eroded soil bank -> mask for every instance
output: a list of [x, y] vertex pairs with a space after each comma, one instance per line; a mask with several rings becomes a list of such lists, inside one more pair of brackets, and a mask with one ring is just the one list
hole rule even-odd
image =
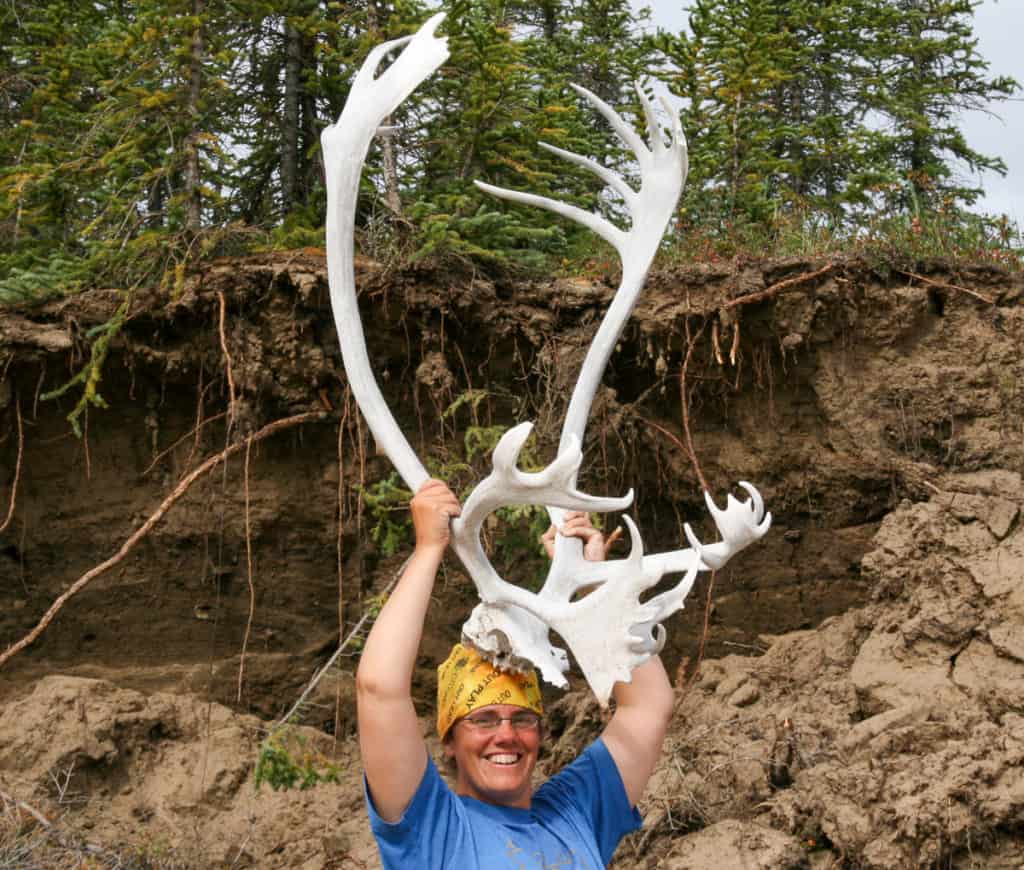
[[[679, 705], [665, 756], [645, 803], [646, 828], [619, 849], [616, 867], [1019, 867], [1024, 860], [1024, 613], [1022, 280], [997, 271], [921, 264], [904, 272], [865, 264], [793, 260], [694, 267], [653, 276], [613, 357], [591, 419], [582, 483], [593, 492], [637, 491], [636, 516], [649, 552], [678, 547], [684, 520], [714, 540], [683, 438], [679, 374], [686, 360], [692, 438], [698, 461], [719, 502], [738, 479], [756, 483], [776, 518], [771, 534], [716, 576], [706, 614], [707, 578], [670, 625], [666, 660], [679, 681]], [[143, 843], [149, 854], [201, 866], [374, 866], [352, 740], [351, 655], [321, 684], [299, 716], [307, 749], [338, 767], [340, 781], [305, 791], [254, 790], [252, 769], [268, 721], [284, 713], [328, 656], [391, 580], [407, 544], [404, 515], [392, 509], [389, 462], [376, 454], [348, 399], [318, 252], [211, 263], [173, 303], [140, 294], [110, 348], [99, 389], [110, 409], [90, 409], [80, 440], [64, 421], [78, 393], [42, 402], [88, 359], [88, 332], [115, 312], [118, 294], [99, 292], [0, 317], [0, 514], [18, 478], [13, 518], [0, 536], [0, 651], [27, 634], [64, 590], [121, 547], [193, 469], [268, 424], [315, 411], [316, 419], [282, 429], [201, 476], [129, 554], [71, 598], [37, 641], [0, 669], [0, 790], [39, 806], [99, 849]], [[431, 467], [464, 488], [487, 472], [486, 449], [505, 425], [535, 419], [534, 462], [549, 462], [578, 366], [614, 289], [606, 276], [519, 284], [425, 271], [395, 273], [361, 262], [359, 280], [370, 354], [391, 407]], [[432, 716], [433, 666], [456, 638], [476, 593], [453, 561], [437, 586], [416, 686], [426, 731]], [[552, 767], [571, 757], [601, 726], [597, 709], [579, 689], [552, 701]], [[527, 518], [492, 529], [493, 558], [523, 584], [535, 582], [539, 563]], [[706, 617], [710, 626], [702, 668], [692, 680]]]

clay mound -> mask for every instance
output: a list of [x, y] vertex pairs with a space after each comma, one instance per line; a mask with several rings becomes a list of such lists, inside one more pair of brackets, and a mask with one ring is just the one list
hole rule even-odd
[[[1019, 474], [988, 472], [949, 476], [925, 503], [903, 503], [884, 519], [862, 568], [876, 587], [872, 604], [824, 622], [818, 629], [763, 640], [771, 646], [759, 659], [734, 656], [704, 663], [700, 680], [680, 703], [664, 756], [645, 803], [647, 821], [637, 851], [664, 855], [660, 868], [710, 866], [692, 844], [709, 842], [717, 854], [742, 853], [745, 843], [768, 827], [787, 833], [823, 866], [893, 868], [973, 866], [1019, 868], [1024, 860], [1024, 565], [1024, 527], [1018, 524], [1024, 496]], [[803, 867], [803, 863], [781, 859], [742, 866]], [[747, 825], [720, 829], [725, 819], [744, 820]]]
[[[862, 568], [876, 589], [870, 605], [830, 619], [814, 630], [762, 639], [769, 649], [760, 657], [733, 656], [703, 662], [700, 678], [681, 699], [663, 758], [644, 803], [645, 828], [620, 848], [615, 866], [676, 869], [713, 866], [914, 868], [927, 866], [1017, 868], [1024, 859], [1024, 530], [1019, 521], [1024, 498], [1021, 476], [1003, 471], [948, 476], [925, 503], [904, 502], [883, 520]], [[310, 729], [295, 729], [311, 752], [333, 752], [341, 782], [282, 792], [253, 788], [253, 768], [266, 723], [190, 696], [138, 693], [96, 680], [48, 676], [0, 715], [0, 788], [25, 798], [101, 849], [132, 849], [134, 854], [174, 856], [158, 866], [376, 867], [377, 855], [366, 824], [356, 746]], [[604, 718], [588, 693], [564, 695], [548, 712], [552, 738], [544, 766], [556, 770], [599, 733]]]
[[[259, 720], [189, 696], [138, 693], [98, 680], [58, 676], [41, 679], [30, 695], [6, 706], [0, 718], [0, 790], [26, 803], [54, 822], [47, 843], [40, 843], [31, 863], [4, 866], [58, 866], [72, 850], [83, 856], [117, 855], [129, 867], [370, 867], [378, 860], [365, 818], [357, 752], [353, 743], [340, 743], [333, 751], [341, 782], [319, 784], [315, 789], [280, 791], [254, 786], [253, 770], [266, 725]], [[331, 752], [331, 739], [321, 732], [301, 727], [291, 732], [311, 752]], [[0, 836], [0, 858], [6, 857]]]

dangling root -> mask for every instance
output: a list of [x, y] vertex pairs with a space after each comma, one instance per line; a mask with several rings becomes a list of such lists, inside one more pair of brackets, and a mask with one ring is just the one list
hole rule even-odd
[[252, 440], [251, 435], [246, 441], [246, 446], [243, 477], [244, 481], [244, 518], [249, 606], [247, 622], [240, 657], [237, 693], [237, 701], [241, 704], [242, 696], [246, 653], [254, 615], [255, 598], [253, 578], [251, 531], [250, 489], [249, 485], [250, 477], [250, 460]]
[[699, 676], [702, 662], [705, 655], [707, 640], [709, 636], [710, 624], [710, 616], [712, 601], [712, 597], [717, 571], [712, 571], [709, 578], [707, 591], [705, 599], [705, 609], [703, 625], [696, 662], [689, 678], [679, 693], [679, 701], [685, 698]]
[[708, 321], [704, 321], [695, 336], [691, 336], [687, 323], [687, 336], [688, 348], [680, 374], [680, 389], [682, 409], [682, 426], [685, 439], [685, 443], [677, 436], [657, 423], [644, 418], [640, 418], [644, 423], [670, 439], [682, 452], [686, 453], [690, 460], [703, 491], [709, 492], [708, 486], [696, 456], [689, 424], [689, 395], [686, 384], [687, 374], [693, 351], [697, 341], [703, 333]]
[[57, 598], [35, 628], [0, 655], [0, 667], [37, 639], [69, 599], [78, 593], [91, 581], [122, 561], [140, 541], [146, 536], [185, 493], [194, 482], [224, 461], [250, 444], [257, 442], [281, 430], [305, 423], [323, 420], [327, 417], [326, 413], [317, 411], [305, 413], [275, 421], [255, 432], [246, 441], [230, 445], [224, 451], [208, 459], [201, 465], [182, 479], [171, 493], [141, 527], [128, 538], [114, 556], [82, 575], [72, 586]]
[[6, 516], [0, 527], [0, 533], [4, 532], [10, 524], [14, 515], [18, 487], [22, 465], [24, 442], [23, 424], [20, 407], [20, 399], [16, 398], [15, 403], [18, 437], [18, 450], [14, 477], [12, 484], [10, 503]]
[[959, 285], [946, 282], [942, 282], [934, 280], [910, 271], [902, 270], [896, 270], [898, 273], [939, 289], [946, 289], [967, 294], [989, 305], [995, 305], [997, 301], [969, 288]]
[[[345, 495], [345, 472], [343, 442], [350, 412], [351, 392], [347, 385], [343, 397], [343, 409], [338, 429], [337, 450], [338, 471], [336, 551], [338, 595], [337, 608], [339, 631], [339, 640], [344, 634], [344, 578], [343, 559], [344, 555], [343, 542], [343, 533], [346, 510]], [[340, 680], [336, 686], [335, 699], [333, 745], [336, 748], [341, 725], [341, 685]]]
[[223, 292], [218, 291], [219, 309], [219, 321], [218, 326], [221, 346], [225, 361], [225, 366], [229, 392], [229, 421], [233, 423], [236, 411], [236, 395], [231, 356], [227, 344], [225, 329], [226, 304]]
[[687, 320], [687, 340], [688, 344], [687, 351], [680, 374], [680, 388], [683, 428], [686, 440], [686, 450], [688, 454], [702, 488], [705, 493], [709, 492], [709, 487], [701, 469], [695, 452], [689, 422], [689, 393], [686, 386], [686, 378], [693, 351], [697, 341], [703, 333], [707, 323], [705, 319], [695, 337], [691, 337], [689, 333], [689, 325]]
[[185, 441], [190, 438], [198, 435], [202, 428], [226, 416], [227, 412], [222, 412], [208, 418], [197, 424], [194, 428], [177, 440], [170, 446], [157, 455], [146, 469], [142, 472], [141, 476], [147, 475], [162, 459]]

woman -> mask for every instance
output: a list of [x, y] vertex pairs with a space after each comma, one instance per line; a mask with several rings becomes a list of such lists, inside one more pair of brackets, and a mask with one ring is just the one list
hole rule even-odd
[[[415, 552], [369, 635], [356, 676], [358, 724], [371, 823], [386, 868], [481, 870], [606, 867], [621, 837], [641, 826], [635, 807], [658, 760], [673, 706], [673, 693], [662, 663], [655, 656], [633, 671], [631, 684], [617, 683], [614, 689], [615, 712], [600, 737], [574, 762], [534, 792], [531, 779], [543, 737], [542, 712], [536, 676], [501, 673], [470, 650], [457, 646], [439, 670], [438, 726], [446, 757], [456, 766], [454, 791], [444, 784], [427, 753], [411, 697], [411, 681], [431, 592], [449, 537], [449, 520], [462, 512], [457, 499], [443, 482], [429, 479], [410, 502], [416, 538]], [[606, 556], [603, 536], [582, 513], [570, 513], [558, 533], [582, 539], [586, 559], [599, 560]], [[550, 529], [543, 539], [550, 555], [556, 530]]]

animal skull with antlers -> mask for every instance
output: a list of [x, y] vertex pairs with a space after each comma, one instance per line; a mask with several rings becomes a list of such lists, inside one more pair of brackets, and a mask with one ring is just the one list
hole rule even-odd
[[[644, 556], [640, 534], [630, 517], [624, 517], [631, 539], [631, 553], [626, 559], [585, 562], [582, 541], [557, 535], [554, 556], [543, 588], [534, 594], [499, 577], [481, 545], [481, 529], [487, 516], [502, 505], [544, 505], [556, 527], [562, 524], [565, 509], [601, 512], [626, 509], [632, 502], [632, 491], [622, 498], [602, 498], [582, 493], [576, 488], [585, 424], [606, 364], [630, 314], [675, 207], [687, 173], [687, 149], [677, 114], [664, 99], [661, 104], [672, 120], [670, 140], [666, 142], [653, 106], [641, 88], [636, 89], [645, 113], [649, 145], [605, 103], [584, 88], [574, 88], [604, 117], [638, 160], [642, 184], [637, 191], [614, 172], [588, 158], [544, 144], [545, 149], [593, 172], [622, 198], [632, 221], [625, 231], [600, 216], [551, 199], [477, 183], [486, 193], [517, 202], [547, 209], [590, 228], [616, 248], [622, 260], [622, 282], [586, 356], [569, 405], [555, 461], [537, 474], [519, 471], [516, 461], [533, 425], [525, 422], [507, 431], [493, 452], [493, 471], [472, 491], [452, 528], [452, 545], [478, 589], [481, 601], [463, 627], [464, 638], [501, 666], [520, 668], [532, 663], [551, 684], [566, 686], [567, 653], [550, 642], [551, 629], [567, 643], [601, 705], [605, 705], [615, 682], [631, 680], [631, 670], [661, 650], [666, 636], [661, 623], [682, 606], [699, 570], [720, 569], [733, 555], [768, 532], [771, 520], [755, 487], [741, 483], [751, 498], [739, 502], [729, 494], [724, 511], [705, 492], [705, 500], [723, 540], [702, 547], [687, 524], [684, 528], [691, 548]], [[435, 35], [444, 13], [431, 17], [415, 35], [374, 47], [356, 77], [340, 119], [322, 133], [328, 197], [326, 229], [330, 295], [347, 375], [356, 400], [375, 438], [413, 491], [429, 477], [388, 409], [371, 370], [359, 317], [354, 276], [354, 215], [360, 177], [370, 143], [383, 122], [448, 56], [446, 40]], [[676, 586], [641, 603], [640, 595], [670, 573], [685, 574]], [[401, 48], [400, 55], [378, 76], [377, 71], [386, 56]], [[597, 588], [575, 602], [574, 594], [584, 586]]]

